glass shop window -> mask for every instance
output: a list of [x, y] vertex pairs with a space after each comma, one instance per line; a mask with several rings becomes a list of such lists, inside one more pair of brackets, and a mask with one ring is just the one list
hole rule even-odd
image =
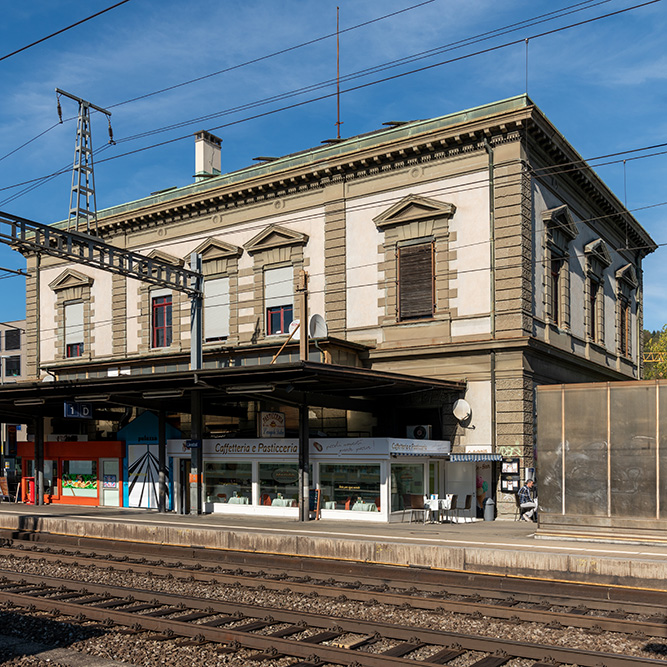
[[322, 497], [322, 508], [329, 509], [380, 511], [380, 464], [327, 464], [321, 463], [320, 468], [320, 486]]
[[210, 462], [205, 464], [204, 471], [205, 494], [207, 502], [218, 503], [252, 504], [252, 464], [248, 462]]
[[[44, 493], [57, 495], [58, 490], [57, 487], [57, 466], [55, 461], [51, 460], [44, 460]], [[27, 477], [35, 477], [35, 473], [34, 460], [27, 460]]]
[[287, 507], [296, 507], [298, 502], [298, 465], [291, 463], [259, 463], [260, 504]]
[[72, 460], [62, 462], [61, 486], [63, 495], [79, 497], [97, 497], [98, 493], [97, 464], [97, 460]]
[[410, 464], [392, 463], [391, 468], [391, 511], [401, 511], [407, 506], [409, 507], [407, 496], [414, 495], [424, 496], [424, 464]]

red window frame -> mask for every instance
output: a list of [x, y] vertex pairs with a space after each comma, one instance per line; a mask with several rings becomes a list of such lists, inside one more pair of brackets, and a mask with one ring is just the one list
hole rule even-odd
[[152, 302], [152, 348], [170, 347], [172, 341], [172, 299], [171, 295], [163, 296], [153, 297]]
[[72, 358], [79, 357], [83, 356], [84, 346], [83, 341], [78, 343], [71, 343], [66, 345], [66, 358]]
[[[267, 308], [267, 335], [274, 335], [287, 334], [289, 326], [293, 319], [293, 305], [284, 305], [282, 306], [276, 306]], [[279, 315], [279, 327], [273, 327], [273, 320], [276, 315]]]

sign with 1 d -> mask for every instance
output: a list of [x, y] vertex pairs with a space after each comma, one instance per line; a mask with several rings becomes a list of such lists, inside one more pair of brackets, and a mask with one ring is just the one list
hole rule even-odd
[[92, 405], [91, 403], [69, 402], [64, 402], [64, 417], [75, 418], [91, 419], [93, 415]]

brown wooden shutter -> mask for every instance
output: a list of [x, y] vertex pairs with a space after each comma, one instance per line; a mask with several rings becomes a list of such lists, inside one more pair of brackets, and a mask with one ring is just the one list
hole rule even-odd
[[433, 316], [434, 306], [433, 251], [433, 242], [412, 245], [399, 247], [398, 252], [399, 274], [399, 319], [403, 320], [408, 319], [428, 318]]

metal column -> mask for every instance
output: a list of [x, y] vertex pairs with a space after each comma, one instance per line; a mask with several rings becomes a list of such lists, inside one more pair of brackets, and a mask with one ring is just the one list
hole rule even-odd
[[167, 482], [166, 451], [166, 414], [164, 410], [160, 410], [158, 414], [158, 464], [159, 468], [158, 475], [158, 510], [161, 514], [167, 511]]
[[309, 521], [310, 515], [309, 505], [310, 500], [309, 459], [309, 432], [308, 415], [309, 409], [307, 404], [304, 403], [299, 406], [299, 446], [298, 453], [299, 459], [298, 463], [299, 467], [298, 473], [299, 495], [299, 521]]
[[44, 501], [44, 420], [41, 415], [35, 418], [35, 482], [35, 505], [43, 505]]

